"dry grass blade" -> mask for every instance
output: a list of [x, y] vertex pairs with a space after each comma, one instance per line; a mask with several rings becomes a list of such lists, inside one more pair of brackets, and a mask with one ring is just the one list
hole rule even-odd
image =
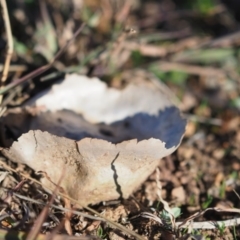
[[164, 226], [164, 223], [160, 218], [153, 214], [148, 212], [143, 212], [137, 216], [132, 218], [133, 219], [137, 217], [141, 217], [139, 216], [146, 218], [151, 219], [157, 222], [162, 226]]
[[172, 71], [172, 70], [184, 72], [190, 74], [198, 75], [202, 76], [207, 76], [224, 77], [226, 76], [226, 72], [224, 70], [216, 68], [210, 67], [203, 67], [201, 66], [184, 64], [176, 62], [158, 61], [156, 63], [160, 70], [165, 71]]
[[[33, 228], [28, 235], [26, 239], [26, 240], [30, 240], [37, 239], [37, 237], [39, 234], [42, 224], [44, 220], [47, 216], [49, 211], [49, 208], [53, 202], [56, 196], [57, 192], [59, 188], [62, 177], [59, 180], [55, 190], [54, 191], [50, 200], [48, 204], [44, 207], [42, 211], [36, 220], [35, 224], [34, 224]], [[62, 174], [63, 176], [63, 173]]]
[[176, 229], [176, 227], [174, 215], [170, 207], [169, 208], [169, 204], [164, 200], [163, 201], [162, 194], [162, 187], [160, 181], [160, 171], [158, 167], [156, 170], [156, 181], [158, 192], [157, 190], [157, 195], [159, 200], [163, 205], [165, 211], [169, 214], [171, 222], [173, 229]]
[[[5, 0], [1, 0], [1, 4], [3, 13], [3, 18], [5, 26], [7, 38], [8, 47], [7, 49], [7, 53], [5, 61], [3, 68], [2, 76], [0, 86], [1, 84], [0, 91], [3, 87], [3, 85], [6, 80], [8, 75], [9, 69], [10, 64], [13, 51], [13, 41], [11, 27], [9, 19], [9, 16], [7, 7], [6, 2]], [[2, 116], [2, 115], [6, 109], [7, 108], [1, 107], [0, 110], [0, 116]], [[0, 97], [0, 105], [2, 102], [3, 97], [1, 94]]]
[[7, 7], [6, 2], [5, 0], [1, 0], [1, 4], [3, 12], [3, 17], [6, 31], [7, 37], [8, 48], [7, 51], [7, 55], [6, 57], [4, 66], [1, 80], [1, 84], [3, 84], [7, 78], [8, 74], [9, 68], [10, 63], [13, 51], [13, 41], [11, 27], [9, 19], [9, 16]]
[[[182, 225], [182, 223], [177, 222], [176, 225], [180, 227], [179, 228], [186, 228], [191, 227], [193, 229], [218, 229], [219, 226], [230, 227], [240, 225], [240, 218], [235, 218], [231, 219], [222, 221], [212, 221], [194, 222], [190, 222], [187, 224]], [[181, 224], [181, 227], [180, 226]]]
[[240, 35], [240, 31], [239, 31], [232, 33], [222, 37], [220, 37], [216, 39], [211, 40], [208, 42], [204, 43], [198, 47], [204, 48], [202, 47], [213, 47], [211, 48], [218, 47], [231, 47], [234, 43], [238, 43]]
[[202, 116], [198, 116], [193, 114], [183, 114], [183, 116], [187, 119], [191, 121], [196, 122], [207, 124], [215, 125], [218, 126], [222, 126], [223, 122], [221, 119], [215, 118], [207, 118]]
[[[27, 67], [24, 65], [22, 65], [18, 64], [20, 65], [15, 64], [14, 65], [10, 65], [9, 68], [9, 72], [23, 72], [27, 70]], [[2, 72], [4, 68], [4, 65], [0, 64], [0, 72]]]
[[203, 222], [191, 222], [195, 219], [201, 216], [208, 211], [213, 210], [219, 212], [225, 212], [236, 213], [240, 213], [240, 209], [232, 208], [208, 208], [203, 211], [198, 212], [189, 217], [184, 221], [180, 223], [181, 222], [179, 222], [175, 224], [179, 227], [177, 228], [185, 228], [189, 226], [189, 224], [192, 228], [197, 229], [213, 229], [218, 227], [216, 226], [220, 226], [223, 224], [226, 226], [232, 226], [240, 224], [240, 218], [227, 220], [223, 221], [217, 221], [211, 222], [207, 221]]
[[235, 189], [233, 189], [233, 191], [236, 195], [238, 198], [239, 200], [240, 198], [240, 197], [238, 193], [237, 193]]

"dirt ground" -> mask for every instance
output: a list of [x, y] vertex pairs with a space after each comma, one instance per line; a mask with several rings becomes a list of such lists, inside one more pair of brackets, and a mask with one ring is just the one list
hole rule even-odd
[[[73, 35], [83, 21], [86, 25], [84, 30], [48, 70], [23, 82], [19, 85], [5, 92], [1, 107], [2, 113], [22, 104], [28, 99], [50, 86], [67, 73], [75, 72], [98, 77], [112, 86], [122, 89], [133, 76], [128, 71], [136, 72], [139, 68], [144, 72], [153, 74], [169, 88], [177, 97], [176, 104], [188, 122], [185, 135], [179, 148], [171, 155], [161, 160], [159, 167], [139, 189], [128, 199], [103, 203], [91, 207], [105, 217], [138, 234], [144, 239], [240, 239], [239, 217], [240, 207], [240, 121], [240, 79], [239, 64], [240, 58], [239, 5], [238, 1], [221, 1], [216, 0], [194, 1], [189, 0], [179, 1], [170, 0], [152, 1], [133, 0], [129, 1], [94, 0], [76, 1], [39, 1], [30, 0], [26, 1], [7, 1], [14, 46], [8, 77], [3, 85], [7, 85], [16, 79], [25, 75], [48, 63]], [[22, 173], [35, 179], [39, 178], [32, 170], [22, 165], [15, 165], [3, 157], [1, 161], [5, 163], [0, 169], [1, 191], [1, 211], [0, 218], [2, 239], [7, 230], [16, 237], [12, 230], [34, 234], [32, 230], [33, 223], [42, 222], [35, 234], [54, 232], [56, 238], [72, 232], [76, 239], [138, 239], [129, 233], [95, 217], [90, 219], [76, 212], [71, 215], [65, 214], [62, 208], [67, 205], [59, 198], [52, 199], [59, 209], [52, 207], [48, 213], [42, 204], [52, 198], [38, 184], [29, 179], [25, 181]], [[1, 18], [1, 35], [0, 40], [1, 68], [4, 64], [9, 39], [6, 35], [3, 18]], [[166, 211], [165, 201], [170, 209], [181, 210], [175, 219], [176, 227], [171, 223], [170, 216]], [[82, 213], [93, 215], [88, 209], [75, 209]], [[180, 223], [188, 221], [189, 225], [182, 228], [178, 227]], [[8, 129], [5, 133], [0, 133], [11, 135], [12, 131]], [[43, 235], [39, 234], [38, 239], [44, 239]], [[164, 200], [160, 202], [159, 195]], [[28, 200], [34, 199], [35, 203]], [[196, 213], [200, 214], [195, 218]]]

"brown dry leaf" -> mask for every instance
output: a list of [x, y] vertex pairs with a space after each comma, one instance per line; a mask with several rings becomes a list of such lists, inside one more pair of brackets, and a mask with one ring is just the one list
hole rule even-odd
[[[17, 142], [13, 143], [10, 149], [5, 149], [1, 151], [13, 161], [26, 164], [36, 171], [45, 171], [53, 182], [57, 182], [64, 168], [65, 175], [60, 185], [69, 196], [78, 200], [82, 205], [93, 204], [103, 201], [126, 198], [151, 174], [158, 165], [160, 159], [172, 153], [179, 145], [185, 130], [186, 121], [182, 119], [178, 110], [166, 96], [154, 85], [148, 82], [139, 84], [130, 84], [123, 90], [109, 88], [102, 82], [95, 78], [91, 79], [73, 74], [68, 76], [65, 80], [53, 86], [51, 90], [28, 103], [28, 107], [32, 108], [37, 107], [39, 111], [35, 116], [26, 113], [8, 113], [3, 119], [3, 126], [15, 130], [15, 133], [21, 135], [22, 132], [30, 131], [19, 138]], [[46, 187], [53, 189], [53, 185], [48, 179], [43, 178], [43, 182]], [[25, 114], [26, 122], [22, 121], [18, 122], [14, 120]]]

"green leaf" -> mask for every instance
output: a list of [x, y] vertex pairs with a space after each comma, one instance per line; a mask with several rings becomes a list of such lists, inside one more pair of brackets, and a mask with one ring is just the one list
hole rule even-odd
[[14, 50], [17, 54], [19, 56], [23, 56], [27, 54], [28, 50], [28, 49], [24, 43], [20, 42], [15, 38], [13, 38], [14, 44]]
[[174, 218], [178, 218], [181, 214], [181, 208], [177, 207], [175, 207], [171, 209], [173, 213]]
[[202, 203], [202, 208], [204, 209], [208, 208], [211, 203], [212, 203], [213, 197], [210, 195], [208, 195], [206, 201]]
[[215, 62], [216, 63], [221, 63], [226, 61], [226, 58], [232, 57], [234, 54], [234, 53], [233, 49], [227, 48], [217, 48], [215, 49], [207, 49], [191, 50], [180, 53], [175, 55], [171, 60], [174, 61], [188, 62], [195, 63], [200, 63], [207, 64]]

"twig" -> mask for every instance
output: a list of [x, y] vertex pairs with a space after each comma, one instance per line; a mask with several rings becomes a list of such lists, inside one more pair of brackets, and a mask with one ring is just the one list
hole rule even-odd
[[1, 4], [3, 12], [3, 18], [4, 20], [7, 37], [8, 46], [7, 53], [4, 65], [1, 81], [1, 85], [4, 83], [7, 78], [8, 74], [9, 67], [13, 51], [13, 43], [11, 27], [9, 19], [8, 11], [7, 7], [6, 2], [5, 0], [1, 0]]
[[47, 64], [39, 68], [23, 77], [16, 80], [12, 83], [0, 90], [0, 95], [2, 95], [7, 92], [11, 89], [25, 82], [30, 79], [35, 77], [43, 73], [53, 66], [54, 63], [68, 47], [79, 34], [83, 29], [85, 25], [85, 23], [83, 23], [80, 27], [74, 34], [72, 38], [61, 48], [52, 60]]

